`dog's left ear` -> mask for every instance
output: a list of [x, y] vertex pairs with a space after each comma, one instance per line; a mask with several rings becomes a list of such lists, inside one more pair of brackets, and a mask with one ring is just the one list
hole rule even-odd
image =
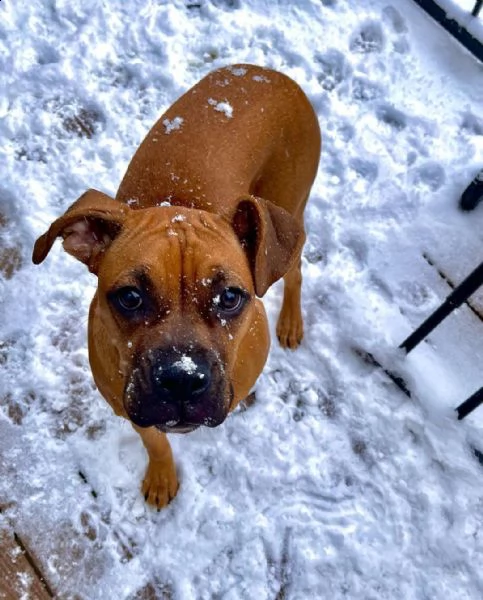
[[305, 240], [305, 234], [302, 226], [289, 212], [269, 201], [255, 196], [244, 196], [239, 199], [238, 204], [232, 217], [232, 226], [248, 256], [257, 296], [262, 297], [271, 285], [286, 274], [297, 258]]
[[91, 272], [97, 273], [100, 261], [105, 251], [122, 228], [124, 221], [130, 210], [128, 206], [96, 190], [90, 189], [81, 196], [63, 215], [53, 222], [47, 232], [37, 239], [35, 243], [32, 258], [34, 264], [39, 264], [45, 259], [57, 237], [62, 237], [64, 250], [87, 265]]

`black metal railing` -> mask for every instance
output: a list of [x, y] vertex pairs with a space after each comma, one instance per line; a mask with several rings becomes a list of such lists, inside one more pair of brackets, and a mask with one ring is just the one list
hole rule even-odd
[[477, 17], [479, 15], [480, 11], [483, 6], [483, 0], [477, 0], [471, 13], [473, 17]]
[[[479, 60], [483, 63], [483, 43], [471, 35], [465, 27], [465, 26], [447, 15], [446, 11], [434, 0], [413, 0], [441, 25], [456, 39]], [[471, 17], [478, 18], [480, 12], [483, 7], [483, 0], [476, 0], [471, 13]]]

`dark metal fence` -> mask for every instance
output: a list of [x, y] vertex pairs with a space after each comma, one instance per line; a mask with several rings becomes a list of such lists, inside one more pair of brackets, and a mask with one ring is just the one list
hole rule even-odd
[[[447, 15], [446, 11], [434, 0], [413, 0], [417, 4], [439, 23], [456, 39], [479, 60], [483, 62], [483, 43], [471, 35], [463, 25]], [[471, 13], [472, 18], [478, 18], [480, 12], [483, 7], [483, 0], [476, 0]]]

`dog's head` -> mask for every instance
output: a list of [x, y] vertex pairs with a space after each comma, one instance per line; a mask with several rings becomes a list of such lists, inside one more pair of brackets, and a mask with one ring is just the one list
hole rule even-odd
[[[224, 420], [241, 389], [247, 390], [255, 381], [240, 381], [240, 372], [253, 373], [249, 363], [257, 364], [257, 354], [265, 359], [268, 348], [255, 346], [253, 328], [259, 326], [261, 307], [257, 296], [263, 296], [270, 285], [285, 274], [295, 259], [303, 241], [303, 230], [288, 213], [269, 202], [252, 196], [241, 197], [227, 219], [201, 210], [175, 206], [164, 206], [135, 210], [93, 189], [85, 194], [36, 241], [32, 260], [37, 264], [44, 260], [57, 237], [62, 236], [64, 249], [86, 265], [98, 278], [98, 288], [91, 312], [90, 327], [92, 336], [100, 336], [107, 355], [117, 357], [115, 368], [122, 378], [124, 409], [131, 420], [140, 427], [155, 425], [164, 431], [189, 431], [201, 425], [216, 426]], [[240, 362], [247, 362], [246, 368], [240, 370]]]

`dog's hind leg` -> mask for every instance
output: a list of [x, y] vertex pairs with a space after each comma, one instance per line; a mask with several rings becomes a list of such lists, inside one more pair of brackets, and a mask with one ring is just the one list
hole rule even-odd
[[296, 349], [299, 345], [303, 337], [303, 320], [301, 310], [301, 287], [302, 283], [301, 264], [300, 256], [293, 266], [284, 277], [284, 290], [282, 306], [278, 320], [276, 331], [279, 342], [282, 347], [292, 349]]

